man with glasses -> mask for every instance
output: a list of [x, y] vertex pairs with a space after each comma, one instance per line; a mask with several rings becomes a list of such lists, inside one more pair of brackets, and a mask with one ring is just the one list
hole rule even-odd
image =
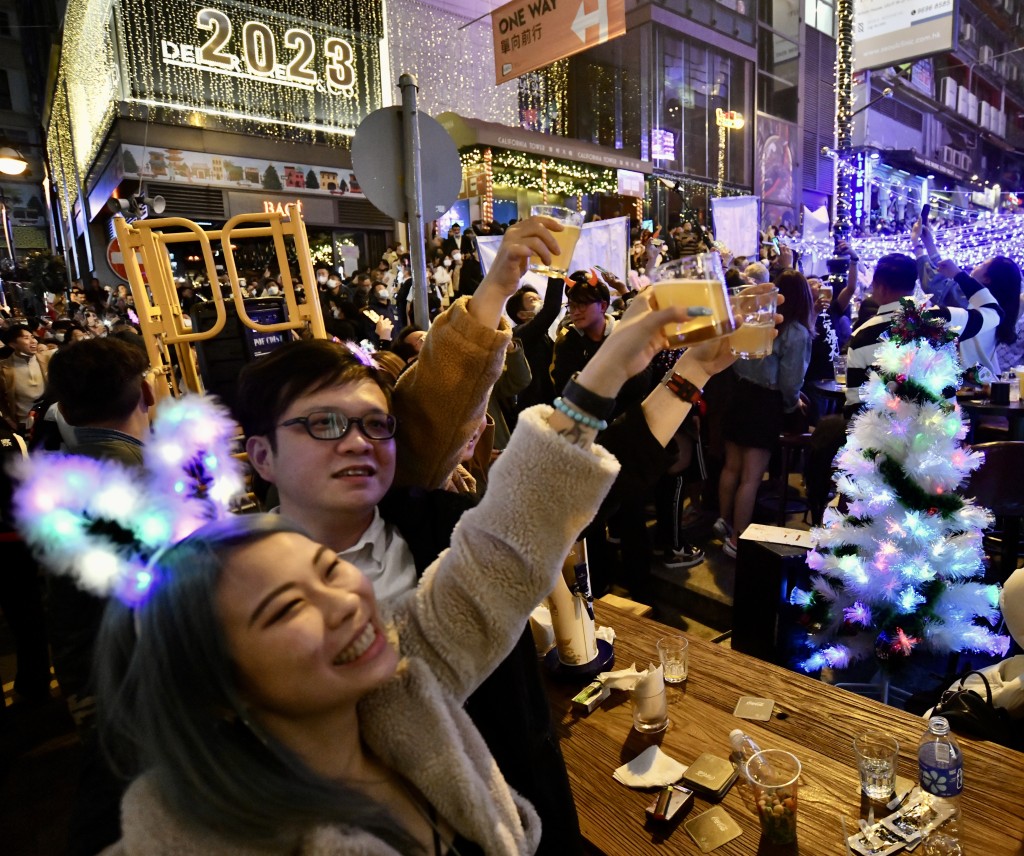
[[[234, 412], [243, 429], [250, 463], [260, 478], [277, 488], [280, 513], [306, 529], [312, 538], [327, 545], [370, 577], [378, 598], [387, 599], [413, 588], [418, 578], [449, 544], [451, 531], [471, 499], [441, 490], [483, 416], [490, 389], [500, 374], [510, 335], [500, 318], [506, 299], [516, 290], [530, 254], [549, 255], [558, 249], [553, 237], [536, 218], [510, 228], [485, 279], [471, 299], [461, 298], [433, 322], [416, 363], [402, 375], [393, 391], [384, 374], [362, 353], [322, 340], [291, 343], [248, 365], [240, 375]], [[478, 726], [507, 781], [534, 804], [543, 821], [542, 854], [580, 853], [578, 825], [561, 756], [550, 727], [546, 697], [539, 679], [532, 636], [525, 627], [518, 646], [467, 702], [467, 711]]]

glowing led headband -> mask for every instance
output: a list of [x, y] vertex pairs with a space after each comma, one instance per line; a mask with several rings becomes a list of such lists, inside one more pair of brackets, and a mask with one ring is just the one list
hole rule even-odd
[[143, 602], [156, 579], [153, 557], [211, 520], [224, 516], [245, 487], [240, 464], [230, 455], [230, 444], [237, 430], [226, 409], [203, 395], [162, 402], [145, 449], [142, 469], [128, 467], [118, 462], [68, 455], [40, 454], [18, 464], [14, 473], [19, 482], [14, 499], [15, 520], [24, 538], [48, 570], [73, 576], [81, 588], [102, 596], [113, 595], [132, 606]]

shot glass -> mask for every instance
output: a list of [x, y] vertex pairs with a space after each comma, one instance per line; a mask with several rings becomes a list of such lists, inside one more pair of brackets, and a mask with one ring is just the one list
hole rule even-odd
[[705, 253], [673, 260], [654, 269], [652, 276], [652, 286], [659, 308], [677, 306], [687, 308], [687, 317], [684, 321], [666, 325], [663, 331], [671, 347], [688, 346], [732, 333], [737, 327], [729, 300], [720, 259], [717, 253]]
[[791, 753], [781, 750], [770, 749], [755, 753], [747, 762], [747, 776], [754, 793], [755, 804], [760, 821], [763, 837], [772, 844], [789, 844], [796, 841], [797, 831], [798, 788], [801, 766], [799, 759]]
[[669, 724], [667, 699], [664, 682], [656, 681], [637, 686], [631, 692], [633, 711], [633, 725], [638, 732], [651, 734], [657, 733], [665, 729]]
[[731, 352], [743, 359], [760, 359], [772, 353], [773, 332], [775, 325], [775, 313], [778, 295], [778, 288], [765, 292], [756, 292], [752, 286], [741, 286], [729, 289], [729, 297], [734, 319], [742, 325], [729, 338]]
[[658, 641], [657, 646], [666, 683], [675, 684], [686, 681], [688, 674], [688, 640], [681, 636], [665, 636]]
[[833, 359], [833, 365], [836, 383], [846, 385], [847, 367], [847, 356], [840, 355]]
[[853, 746], [860, 775], [862, 793], [872, 800], [879, 801], [887, 801], [895, 791], [897, 764], [899, 745], [895, 738], [882, 732], [869, 731], [854, 737]]
[[580, 236], [583, 219], [583, 214], [563, 207], [546, 205], [531, 206], [531, 216], [545, 216], [556, 220], [563, 225], [562, 231], [552, 233], [560, 249], [558, 253], [553, 255], [550, 264], [545, 265], [538, 256], [532, 256], [529, 265], [531, 270], [564, 276], [568, 273], [574, 251]]

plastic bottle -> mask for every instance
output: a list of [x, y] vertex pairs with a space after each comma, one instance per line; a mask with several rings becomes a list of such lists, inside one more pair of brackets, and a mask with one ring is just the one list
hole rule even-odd
[[1011, 403], [1020, 401], [1020, 378], [1015, 370], [1010, 370], [1007, 375], [1010, 386], [1009, 393], [1009, 399]]
[[729, 733], [729, 738], [732, 749], [731, 758], [745, 778], [747, 774], [747, 763], [753, 755], [761, 751], [759, 746], [747, 735], [740, 729], [734, 729]]
[[922, 790], [933, 796], [936, 808], [940, 806], [947, 806], [953, 809], [953, 817], [958, 818], [960, 813], [959, 798], [963, 785], [963, 766], [961, 749], [955, 737], [950, 731], [949, 722], [943, 717], [932, 717], [929, 721], [929, 728], [920, 740], [918, 747], [919, 773], [919, 783]]

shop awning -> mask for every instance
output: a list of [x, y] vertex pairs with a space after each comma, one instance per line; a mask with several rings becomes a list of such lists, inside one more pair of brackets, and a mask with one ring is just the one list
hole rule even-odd
[[436, 118], [452, 137], [460, 150], [477, 146], [485, 146], [523, 152], [537, 157], [579, 162], [609, 169], [619, 169], [648, 174], [655, 168], [652, 163], [625, 155], [613, 149], [564, 137], [559, 137], [464, 117], [446, 111]]

